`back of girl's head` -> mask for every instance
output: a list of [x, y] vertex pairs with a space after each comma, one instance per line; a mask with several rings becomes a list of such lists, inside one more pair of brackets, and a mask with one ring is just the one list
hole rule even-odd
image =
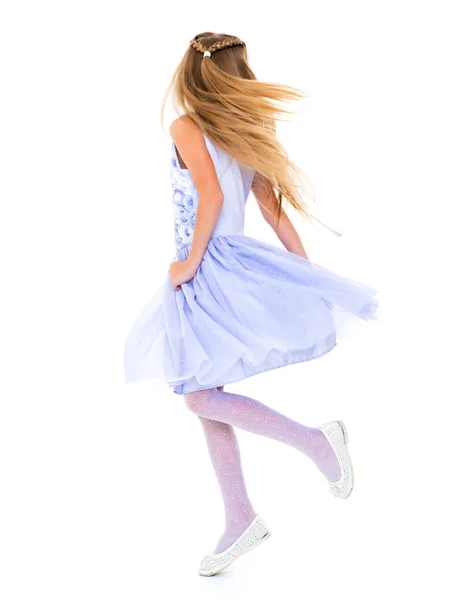
[[[257, 79], [249, 66], [247, 53], [246, 44], [236, 36], [225, 34], [219, 34], [208, 32], [196, 35], [191, 41], [189, 47], [185, 54], [186, 64], [186, 74], [191, 74], [196, 76], [196, 81], [203, 91], [208, 91], [204, 78], [208, 79], [208, 70], [202, 71], [204, 52], [207, 51], [214, 55], [212, 63], [223, 72], [236, 77], [246, 79]], [[196, 52], [191, 52], [192, 48]], [[222, 52], [219, 50], [228, 50]]]
[[292, 162], [276, 136], [276, 120], [292, 112], [281, 104], [304, 98], [306, 94], [290, 86], [259, 81], [250, 67], [245, 42], [233, 35], [205, 32], [197, 35], [192, 39], [174, 74], [162, 105], [162, 115], [168, 94], [172, 89], [175, 108], [178, 113], [185, 114], [191, 119], [220, 147], [244, 165], [251, 167], [268, 190], [274, 190], [278, 199], [277, 217], [280, 214], [283, 198], [304, 216], [308, 217], [307, 201], [314, 198], [313, 188], [299, 167]]

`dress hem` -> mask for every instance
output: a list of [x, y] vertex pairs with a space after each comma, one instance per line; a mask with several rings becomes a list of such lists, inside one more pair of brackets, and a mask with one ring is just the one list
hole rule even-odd
[[243, 381], [261, 373], [270, 371], [287, 366], [304, 362], [308, 362], [321, 357], [327, 354], [338, 345], [335, 339], [333, 344], [320, 352], [305, 358], [300, 358], [287, 362], [269, 367], [263, 367], [258, 370], [253, 372], [249, 375], [224, 381], [215, 385], [208, 384], [208, 385], [189, 388], [182, 391], [178, 391], [176, 390], [182, 386], [171, 387], [174, 394], [180, 396], [188, 393], [208, 389], [212, 389], [241, 381]]

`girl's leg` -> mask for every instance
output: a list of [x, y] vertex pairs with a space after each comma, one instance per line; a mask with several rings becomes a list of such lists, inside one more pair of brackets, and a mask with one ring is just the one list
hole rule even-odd
[[241, 463], [239, 446], [234, 429], [231, 425], [198, 416], [203, 427], [208, 448], [219, 485], [221, 490], [225, 512], [225, 529], [213, 552], [220, 553], [232, 544], [252, 522], [256, 515], [247, 493]]
[[333, 449], [323, 433], [319, 429], [305, 426], [291, 419], [277, 411], [249, 397], [228, 392], [218, 388], [190, 392], [184, 396], [189, 409], [200, 417], [228, 424], [255, 433], [281, 441], [298, 449], [312, 460], [329, 481], [337, 481], [340, 477], [340, 467]]

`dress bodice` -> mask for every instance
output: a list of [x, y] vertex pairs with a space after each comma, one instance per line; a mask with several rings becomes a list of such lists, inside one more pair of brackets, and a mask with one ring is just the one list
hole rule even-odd
[[[215, 227], [211, 236], [240, 234], [244, 234], [244, 227], [245, 205], [249, 194], [254, 171], [239, 164], [237, 160], [216, 145], [204, 134], [205, 142], [214, 164], [216, 171], [224, 196], [224, 202]], [[182, 168], [179, 162], [175, 145], [172, 141], [171, 148], [171, 175], [175, 233], [175, 245], [177, 249], [187, 245], [191, 243], [195, 224], [196, 214], [199, 199], [197, 190], [188, 169]]]

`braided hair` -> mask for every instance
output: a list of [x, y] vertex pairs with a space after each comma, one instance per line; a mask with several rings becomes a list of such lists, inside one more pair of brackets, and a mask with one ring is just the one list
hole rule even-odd
[[237, 37], [229, 37], [215, 42], [211, 45], [207, 47], [197, 38], [200, 36], [195, 36], [190, 42], [190, 46], [199, 52], [203, 53], [206, 51], [210, 52], [211, 54], [222, 49], [234, 46], [240, 45], [245, 47], [245, 43]]

